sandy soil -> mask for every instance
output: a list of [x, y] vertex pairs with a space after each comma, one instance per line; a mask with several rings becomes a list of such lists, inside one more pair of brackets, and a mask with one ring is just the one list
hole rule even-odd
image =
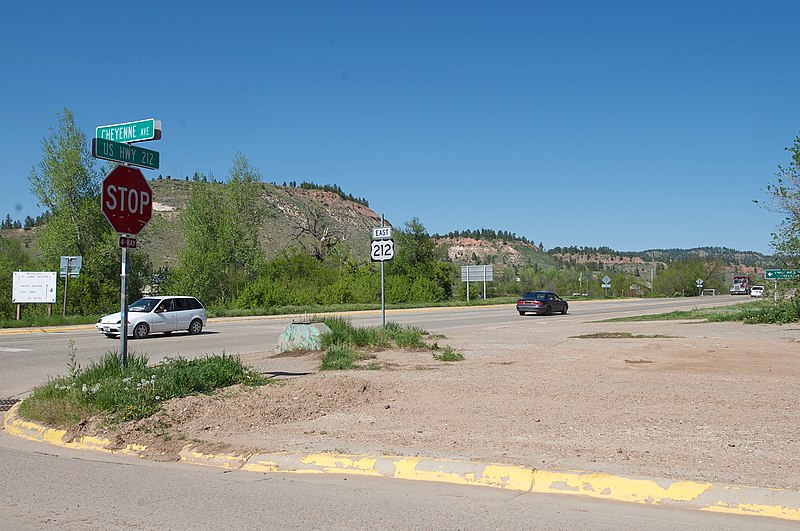
[[[208, 450], [247, 451], [323, 451], [455, 458], [496, 462], [550, 469], [578, 469], [693, 480], [800, 489], [800, 324], [782, 326], [684, 321], [620, 323], [585, 322], [571, 316], [527, 317], [506, 325], [477, 330], [466, 328], [437, 341], [462, 351], [465, 361], [447, 363], [434, 360], [429, 352], [386, 351], [375, 353], [385, 369], [318, 373], [320, 353], [277, 355], [271, 352], [242, 356], [245, 362], [281, 379], [280, 383], [255, 389], [229, 388], [212, 395], [169, 401], [161, 414], [105, 434], [120, 443], [147, 443], [149, 458], [173, 460], [181, 447], [191, 441]], [[627, 332], [650, 337], [619, 339], [575, 337], [596, 332]], [[76, 429], [76, 434], [102, 430], [94, 421]]]

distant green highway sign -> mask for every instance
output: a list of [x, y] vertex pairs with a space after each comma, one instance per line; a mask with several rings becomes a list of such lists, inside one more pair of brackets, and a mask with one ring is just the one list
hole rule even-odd
[[159, 140], [162, 134], [160, 121], [153, 119], [147, 119], [131, 122], [96, 127], [96, 136], [94, 137], [121, 143], [131, 143], [152, 140]]
[[92, 155], [93, 157], [120, 163], [152, 169], [158, 169], [160, 162], [160, 156], [159, 152], [133, 146], [100, 138], [94, 138], [92, 141]]
[[800, 279], [800, 270], [772, 269], [765, 270], [764, 278], [768, 280], [777, 280], [796, 279]]

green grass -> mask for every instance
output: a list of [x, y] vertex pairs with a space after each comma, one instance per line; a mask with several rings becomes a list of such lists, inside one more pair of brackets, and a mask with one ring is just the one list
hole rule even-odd
[[453, 349], [449, 346], [445, 346], [440, 352], [435, 352], [432, 354], [434, 358], [439, 361], [450, 362], [461, 361], [465, 359], [462, 353], [458, 351]]
[[[359, 352], [349, 346], [343, 345], [333, 345], [327, 349], [322, 359], [321, 370], [344, 370], [360, 368], [356, 362], [375, 358], [374, 354]], [[367, 368], [372, 369], [380, 368], [380, 364], [370, 363]]]
[[[321, 336], [321, 345], [325, 353], [322, 360], [321, 370], [339, 370], [364, 368], [359, 362], [377, 357], [367, 350], [372, 349], [384, 349], [394, 347], [411, 350], [438, 350], [439, 346], [435, 343], [430, 344], [427, 340], [434, 338], [438, 339], [444, 336], [435, 336], [420, 328], [403, 326], [394, 322], [389, 322], [383, 327], [358, 328], [353, 326], [348, 319], [340, 317], [324, 317], [319, 319], [328, 326], [331, 331]], [[380, 363], [373, 362], [364, 367], [373, 370], [383, 368]], [[452, 356], [452, 349], [447, 352], [446, 358]], [[445, 347], [446, 352], [450, 347]]]
[[664, 338], [673, 338], [676, 336], [658, 335], [634, 334], [630, 332], [598, 332], [596, 333], [585, 334], [578, 336], [572, 336], [572, 338], [585, 339], [641, 339]]
[[787, 301], [776, 304], [770, 301], [757, 301], [731, 306], [668, 312], [668, 313], [608, 319], [602, 322], [620, 322], [700, 319], [712, 322], [741, 321], [750, 324], [786, 324], [800, 321], [800, 300], [798, 301]]
[[96, 323], [100, 317], [99, 315], [78, 316], [69, 316], [54, 315], [50, 316], [43, 316], [23, 317], [19, 320], [9, 319], [0, 320], [0, 328], [21, 328], [34, 327], [79, 325], [92, 324]]
[[189, 360], [182, 358], [170, 358], [154, 366], [149, 366], [147, 357], [134, 355], [129, 356], [126, 368], [122, 371], [116, 353], [112, 352], [84, 369], [74, 366], [74, 351], [70, 356], [70, 375], [54, 379], [37, 388], [20, 404], [20, 413], [23, 417], [57, 426], [66, 426], [97, 414], [105, 415], [112, 423], [124, 422], [148, 417], [160, 409], [164, 401], [174, 398], [197, 394], [207, 394], [217, 389], [236, 384], [263, 385], [270, 381], [248, 367], [243, 366], [239, 358], [224, 354]]

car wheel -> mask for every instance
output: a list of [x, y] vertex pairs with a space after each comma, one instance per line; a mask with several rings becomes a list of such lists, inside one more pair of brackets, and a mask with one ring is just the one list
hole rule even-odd
[[545, 310], [544, 313], [544, 315], [550, 315], [552, 314], [552, 310], [551, 306], [548, 305]]
[[190, 324], [188, 331], [190, 334], [195, 335], [200, 334], [202, 330], [203, 324], [202, 326], [202, 321], [199, 319], [194, 319]]
[[135, 339], [141, 339], [146, 338], [149, 334], [149, 327], [146, 323], [142, 322], [142, 323], [137, 324], [133, 330], [133, 335]]
[[568, 311], [568, 307], [565, 305], [561, 312], [562, 315], [566, 315]]
[[525, 314], [525, 312], [524, 311], [520, 311], [518, 312], [520, 316], [524, 316]]

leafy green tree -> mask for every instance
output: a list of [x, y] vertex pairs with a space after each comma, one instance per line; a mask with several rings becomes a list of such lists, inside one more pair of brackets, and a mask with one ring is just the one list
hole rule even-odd
[[[72, 112], [66, 108], [57, 115], [57, 124], [42, 141], [42, 159], [29, 173], [30, 190], [37, 198], [39, 205], [48, 209], [42, 219], [47, 221], [37, 238], [37, 244], [42, 250], [43, 260], [40, 266], [48, 271], [58, 268], [60, 256], [83, 256], [83, 265], [80, 277], [70, 282], [67, 305], [69, 313], [96, 313], [112, 309], [119, 304], [119, 279], [121, 258], [117, 244], [116, 234], [101, 212], [99, 199], [101, 176], [90, 153], [85, 133], [78, 128]], [[144, 256], [132, 257], [130, 297], [138, 297], [142, 282], [136, 280], [141, 276], [146, 276], [148, 263]], [[64, 297], [60, 289], [57, 297]]]
[[395, 278], [387, 281], [387, 301], [392, 302], [432, 302], [451, 298], [454, 276], [444, 249], [439, 249], [419, 219], [415, 217], [405, 223], [403, 228], [396, 230], [396, 255], [393, 261], [387, 263], [386, 274]]
[[[82, 256], [88, 256], [92, 246], [104, 231], [102, 225], [107, 226], [98, 207], [98, 197], [101, 178], [95, 167], [95, 161], [89, 152], [86, 136], [77, 126], [72, 112], [66, 107], [57, 117], [57, 125], [42, 142], [43, 157], [39, 164], [33, 167], [29, 175], [30, 190], [38, 200], [39, 204], [51, 212], [51, 217], [61, 218], [57, 224], [59, 233], [52, 243], [68, 246]], [[51, 246], [44, 250], [52, 257], [56, 250]], [[48, 224], [48, 231], [53, 232], [54, 225]]]
[[265, 212], [260, 203], [261, 177], [258, 171], [251, 166], [244, 155], [236, 153], [227, 184], [209, 182], [205, 179], [193, 181], [187, 207], [184, 212], [182, 221], [185, 228], [186, 242], [180, 253], [180, 263], [173, 273], [173, 290], [197, 296], [207, 304], [227, 303], [234, 300], [242, 286], [256, 278], [263, 255], [258, 238], [258, 232]]
[[777, 182], [768, 185], [767, 189], [773, 198], [770, 208], [786, 216], [773, 236], [772, 245], [784, 265], [790, 268], [800, 268], [800, 136], [798, 136], [791, 147], [785, 148], [790, 154], [790, 160], [788, 166], [780, 166], [776, 174]]
[[30, 258], [24, 250], [19, 241], [8, 239], [0, 236], [0, 319], [10, 319], [14, 318], [15, 314], [14, 304], [12, 302], [12, 294], [13, 272], [19, 270], [28, 270], [30, 263]]

